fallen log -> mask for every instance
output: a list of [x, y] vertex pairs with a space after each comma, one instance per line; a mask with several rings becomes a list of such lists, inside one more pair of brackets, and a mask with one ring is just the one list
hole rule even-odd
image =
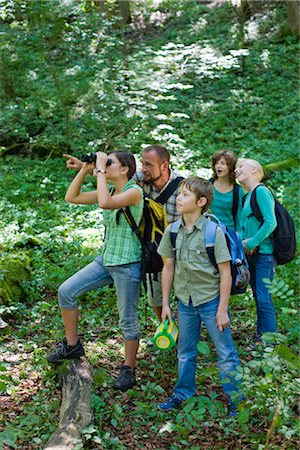
[[59, 375], [62, 380], [62, 402], [60, 412], [59, 425], [58, 429], [53, 435], [45, 446], [45, 450], [71, 450], [78, 446], [78, 444], [83, 444], [81, 434], [81, 430], [91, 424], [93, 420], [91, 405], [91, 401], [92, 377], [90, 367], [88, 361], [84, 358], [81, 359], [68, 361], [67, 371], [65, 372], [62, 365], [59, 368]]

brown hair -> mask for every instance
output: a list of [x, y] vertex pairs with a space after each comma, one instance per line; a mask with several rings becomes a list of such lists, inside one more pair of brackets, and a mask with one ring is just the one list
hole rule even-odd
[[212, 184], [208, 181], [199, 177], [195, 176], [191, 177], [185, 179], [180, 182], [179, 186], [188, 190], [192, 192], [196, 195], [197, 202], [201, 197], [205, 197], [207, 199], [207, 203], [203, 207], [201, 213], [204, 213], [208, 209], [212, 202], [213, 198], [213, 189]]
[[134, 157], [131, 153], [123, 151], [111, 151], [108, 156], [112, 154], [115, 155], [123, 167], [127, 166], [128, 168], [127, 176], [128, 180], [132, 178], [136, 171], [136, 162]]
[[147, 147], [143, 150], [143, 152], [147, 153], [151, 151], [155, 151], [156, 155], [159, 157], [162, 162], [165, 161], [171, 162], [170, 161], [170, 155], [168, 151], [165, 147], [158, 145], [157, 145], [154, 144]]
[[216, 180], [218, 177], [215, 168], [215, 166], [220, 159], [224, 158], [229, 169], [229, 178], [231, 183], [235, 183], [235, 176], [234, 172], [236, 163], [237, 162], [237, 158], [234, 152], [230, 150], [223, 150], [216, 152], [211, 158], [211, 168], [213, 172], [213, 178]]

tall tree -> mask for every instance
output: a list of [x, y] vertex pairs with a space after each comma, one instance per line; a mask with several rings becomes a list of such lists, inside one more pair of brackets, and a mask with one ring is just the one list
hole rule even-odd
[[298, 0], [289, 0], [287, 1], [288, 11], [288, 24], [290, 29], [294, 32], [298, 34], [299, 34], [300, 25], [299, 21], [300, 17], [300, 1]]

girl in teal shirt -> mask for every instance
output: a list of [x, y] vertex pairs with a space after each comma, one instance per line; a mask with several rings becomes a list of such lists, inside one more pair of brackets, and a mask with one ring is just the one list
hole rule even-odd
[[234, 153], [230, 151], [223, 150], [214, 154], [211, 159], [211, 167], [213, 171], [213, 177], [209, 180], [213, 185], [214, 198], [210, 208], [211, 212], [224, 224], [228, 227], [237, 231], [240, 231], [241, 223], [242, 199], [244, 195], [243, 191], [240, 186], [235, 183], [235, 177], [234, 172], [237, 159]]
[[[260, 342], [262, 334], [266, 332], [276, 332], [276, 320], [274, 307], [271, 294], [268, 288], [266, 281], [271, 282], [274, 275], [274, 267], [273, 246], [270, 239], [271, 234], [277, 226], [275, 211], [275, 202], [272, 194], [268, 188], [260, 183], [264, 173], [262, 167], [257, 161], [250, 159], [240, 159], [237, 163], [235, 172], [237, 179], [245, 188], [248, 192], [246, 196], [242, 212], [242, 226], [240, 233], [249, 264], [249, 267], [251, 276], [250, 283], [256, 304], [257, 316], [257, 329], [252, 342], [247, 348], [251, 350], [255, 348], [256, 344]], [[257, 202], [263, 217], [263, 222], [262, 224], [254, 217], [250, 202], [252, 193], [255, 188], [257, 188], [256, 193]]]

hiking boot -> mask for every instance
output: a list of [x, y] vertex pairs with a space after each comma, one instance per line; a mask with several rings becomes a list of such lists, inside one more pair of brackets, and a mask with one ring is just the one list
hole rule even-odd
[[170, 397], [166, 398], [164, 402], [163, 402], [158, 405], [160, 409], [166, 411], [179, 407], [182, 402], [179, 398], [173, 395]]
[[249, 344], [246, 348], [247, 351], [253, 351], [255, 350], [257, 346], [262, 344], [262, 335], [259, 333], [255, 333], [250, 343]]
[[114, 386], [116, 389], [120, 389], [121, 391], [125, 391], [133, 387], [136, 383], [135, 368], [131, 368], [131, 367], [126, 365], [122, 365], [120, 371], [119, 375], [116, 381], [115, 382]]
[[46, 356], [47, 361], [54, 364], [59, 362], [63, 360], [73, 359], [77, 359], [84, 355], [84, 349], [79, 339], [78, 340], [75, 346], [69, 346], [67, 343], [66, 338], [64, 338], [63, 341], [58, 344], [56, 350]]

